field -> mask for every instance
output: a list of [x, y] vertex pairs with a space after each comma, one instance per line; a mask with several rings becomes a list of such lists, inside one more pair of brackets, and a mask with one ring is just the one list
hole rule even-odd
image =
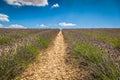
[[78, 65], [80, 69], [81, 68], [84, 68], [86, 72], [87, 70], [87, 75], [85, 76], [85, 80], [117, 80], [120, 76], [120, 29], [75, 29], [77, 30], [73, 29], [64, 29], [63, 32], [66, 43], [68, 43], [69, 48], [67, 49], [69, 50], [71, 55], [75, 57], [72, 57], [76, 60], [75, 65]]
[[39, 29], [41, 30], [33, 29], [22, 29], [24, 30], [18, 29], [0, 29], [0, 80], [9, 80], [13, 79], [18, 75], [22, 73], [27, 67], [27, 66], [35, 61], [42, 50], [43, 49], [47, 48], [52, 41], [55, 37], [59, 31], [58, 29], [50, 30], [52, 29]]
[[118, 80], [120, 77], [120, 29], [65, 29], [61, 30], [57, 29], [0, 29], [0, 80]]

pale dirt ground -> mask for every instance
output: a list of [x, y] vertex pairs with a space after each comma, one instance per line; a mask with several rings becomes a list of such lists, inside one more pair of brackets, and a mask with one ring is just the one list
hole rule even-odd
[[43, 52], [42, 54], [45, 54], [41, 56], [40, 54], [39, 59], [39, 60], [33, 64], [32, 64], [25, 70], [21, 76], [21, 80], [82, 80], [82, 78], [84, 74], [84, 73], [83, 69], [77, 68], [79, 67], [74, 67], [74, 65], [72, 64], [68, 65], [70, 64], [66, 64], [66, 60], [70, 60], [65, 58], [67, 58], [66, 56], [69, 54], [66, 54], [66, 50], [67, 46], [64, 42], [64, 39], [61, 31], [60, 31], [54, 41], [54, 45], [53, 45]]

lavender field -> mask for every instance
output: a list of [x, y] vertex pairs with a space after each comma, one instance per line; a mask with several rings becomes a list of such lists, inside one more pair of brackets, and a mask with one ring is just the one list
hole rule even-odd
[[[85, 74], [84, 80], [117, 80], [120, 76], [120, 29], [64, 29], [63, 32], [65, 40], [65, 41], [68, 45], [68, 50], [70, 54], [75, 60], [75, 62], [72, 60], [74, 64], [80, 68], [83, 68], [86, 72], [86, 76]], [[78, 72], [81, 73], [81, 71]]]
[[63, 80], [115, 80], [119, 79], [120, 75], [120, 29], [65, 29], [61, 30], [57, 29], [0, 29], [0, 80], [23, 80], [21, 79], [34, 80], [54, 79]]

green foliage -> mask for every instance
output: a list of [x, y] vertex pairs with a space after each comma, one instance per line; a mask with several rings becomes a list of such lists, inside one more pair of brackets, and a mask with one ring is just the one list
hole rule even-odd
[[49, 43], [48, 39], [42, 37], [38, 37], [37, 39], [36, 37], [36, 41], [40, 46], [42, 48], [47, 48], [49, 44]]
[[[11, 30], [7, 32], [6, 34], [5, 32], [6, 30], [2, 32], [0, 30], [1, 35], [0, 36], [0, 45], [8, 44], [7, 46], [12, 46], [10, 45], [9, 44], [10, 42], [16, 39], [21, 38], [22, 38], [23, 44], [24, 42], [25, 41], [26, 43], [25, 44], [19, 46], [17, 45], [14, 50], [13, 48], [12, 51], [6, 53], [4, 52], [3, 52], [1, 57], [0, 55], [0, 80], [12, 80], [16, 79], [16, 76], [18, 80], [20, 80], [19, 77], [20, 74], [27, 68], [29, 64], [34, 63], [38, 58], [39, 53], [40, 55], [40, 51], [48, 47], [48, 46], [52, 41], [55, 37], [59, 30], [58, 29], [52, 30], [51, 29], [39, 30], [38, 29], [34, 30], [30, 29], [31, 30], [19, 30], [20, 34], [17, 34], [17, 31]], [[31, 37], [31, 38], [27, 36], [30, 35], [34, 35], [33, 34], [36, 36], [36, 35], [40, 34], [39, 35], [37, 38], [33, 39], [32, 40], [32, 36]], [[27, 37], [28, 39], [28, 41], [24, 40], [23, 39], [24, 39], [25, 36], [25, 40]], [[10, 36], [8, 32], [12, 32], [11, 33]], [[30, 42], [29, 40], [30, 39]], [[23, 47], [20, 47], [21, 46]]]
[[105, 40], [109, 37], [107, 35], [103, 34], [97, 34], [96, 37], [97, 37], [101, 40]]
[[86, 32], [81, 32], [84, 34], [88, 36], [94, 36], [91, 32], [85, 31]]
[[[119, 60], [116, 54], [108, 49], [107, 47], [104, 49], [98, 48], [101, 47], [99, 44], [100, 43], [104, 41], [105, 45], [110, 44], [115, 48], [119, 49], [120, 51], [120, 38], [116, 36], [119, 36], [118, 33], [114, 33], [115, 36], [113, 38], [112, 31], [114, 30], [112, 30], [107, 33], [105, 30], [102, 30], [100, 31], [96, 29], [94, 30], [83, 29], [85, 30], [65, 30], [63, 31], [65, 39], [65, 40], [68, 44], [70, 49], [70, 52], [72, 56], [75, 56], [76, 64], [88, 71], [88, 76], [90, 79], [91, 80], [118, 80], [118, 79], [120, 76], [120, 67]], [[67, 37], [72, 34], [73, 40]], [[94, 42], [98, 44], [97, 45], [93, 46]], [[108, 34], [110, 33], [111, 33], [112, 34]], [[110, 37], [111, 35], [112, 37]], [[96, 41], [98, 42], [95, 42]]]
[[[34, 61], [34, 58], [35, 60], [38, 54], [38, 48], [35, 46], [29, 44], [25, 46], [20, 48], [17, 52], [16, 60], [20, 61], [24, 63], [28, 62], [29, 64], [29, 61]], [[23, 62], [24, 61], [26, 62]]]
[[16, 54], [12, 55], [13, 56], [8, 55], [4, 55], [6, 56], [0, 58], [0, 64], [1, 68], [0, 73], [0, 79], [3, 80], [9, 80], [13, 79], [23, 71], [24, 71], [25, 67], [26, 69], [28, 65], [29, 64], [35, 61], [39, 53], [37, 48], [34, 46], [29, 44], [29, 45], [24, 46], [20, 48], [19, 49]]
[[0, 45], [7, 44], [9, 44], [13, 39], [10, 37], [6, 36], [2, 37], [4, 36], [0, 36]]
[[108, 36], [104, 34], [92, 33], [88, 31], [84, 32], [81, 32], [88, 36], [93, 36], [91, 37], [97, 38], [101, 40], [105, 40], [110, 37], [108, 37]]
[[120, 50], [120, 38], [114, 38], [107, 36], [109, 35], [103, 34], [94, 33], [86, 32], [82, 32], [86, 35], [91, 36], [95, 38], [97, 38], [101, 40], [105, 41], [111, 44], [111, 45], [119, 50]]
[[15, 39], [17, 39], [25, 37], [29, 34], [24, 32], [20, 34], [7, 35], [6, 36], [4, 35], [0, 35], [0, 45], [9, 44]]
[[120, 38], [115, 38], [111, 39], [108, 39], [108, 43], [109, 41], [113, 46], [119, 50], [120, 50]]
[[89, 43], [87, 42], [83, 42], [80, 44], [81, 43], [76, 43], [74, 47], [73, 46], [74, 53], [81, 57], [82, 56], [85, 60], [89, 60], [93, 62], [94, 63], [101, 63], [102, 62], [102, 58], [100, 53], [101, 53], [103, 52], [99, 49], [94, 47]]
[[113, 59], [109, 57], [108, 56], [107, 52], [103, 51], [100, 50], [100, 49], [93, 46], [89, 43], [87, 42], [84, 42], [80, 43], [76, 43], [73, 48], [73, 52], [77, 57], [81, 58], [84, 62], [85, 63], [88, 65], [87, 69], [93, 72], [90, 74], [94, 75], [93, 79], [108, 80], [117, 80], [120, 75], [119, 69], [118, 68]]

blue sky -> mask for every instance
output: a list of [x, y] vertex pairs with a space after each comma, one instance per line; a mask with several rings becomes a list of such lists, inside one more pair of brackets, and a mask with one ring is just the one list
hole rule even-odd
[[[18, 27], [37, 28], [77, 28], [120, 28], [120, 0], [32, 0], [34, 1], [28, 0], [0, 0], [0, 26], [3, 27], [13, 27], [13, 28], [18, 26]], [[35, 1], [37, 2], [34, 2]]]

